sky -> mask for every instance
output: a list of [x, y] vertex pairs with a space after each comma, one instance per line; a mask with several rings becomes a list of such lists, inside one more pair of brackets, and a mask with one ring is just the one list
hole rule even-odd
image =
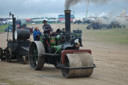
[[[0, 0], [0, 17], [9, 17], [9, 12], [11, 12], [18, 18], [24, 18], [41, 17], [58, 17], [59, 14], [64, 14], [65, 6], [65, 0]], [[128, 6], [127, 4], [128, 0], [123, 1], [121, 0], [113, 0], [111, 1], [97, 4], [93, 3], [90, 2], [88, 10], [88, 16], [100, 15], [104, 15], [119, 16], [123, 9], [124, 10], [127, 12], [128, 12]], [[72, 14], [73, 14], [78, 18], [82, 18], [86, 17], [86, 15], [87, 3], [85, 2], [80, 2], [70, 7], [71, 11], [72, 9]]]

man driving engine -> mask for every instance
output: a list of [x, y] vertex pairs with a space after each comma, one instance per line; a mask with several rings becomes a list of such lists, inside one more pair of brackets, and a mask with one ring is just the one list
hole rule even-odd
[[44, 30], [44, 34], [45, 38], [43, 40], [44, 47], [45, 49], [46, 54], [47, 53], [49, 49], [48, 50], [49, 46], [50, 38], [49, 37], [50, 33], [54, 31], [53, 30], [49, 24], [48, 25], [46, 20], [43, 20], [43, 24], [42, 29]]
[[44, 31], [45, 34], [50, 34], [50, 32], [53, 32], [53, 28], [52, 30], [51, 25], [47, 24], [47, 21], [45, 20], [43, 20], [44, 25], [42, 27]]

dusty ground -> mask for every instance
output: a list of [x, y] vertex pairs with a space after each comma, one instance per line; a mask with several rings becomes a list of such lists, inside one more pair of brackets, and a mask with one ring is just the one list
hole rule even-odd
[[[35, 71], [31, 69], [29, 65], [23, 65], [18, 63], [14, 63], [0, 62], [0, 85], [127, 85], [128, 83], [128, 45], [118, 44], [100, 41], [101, 40], [96, 40], [95, 36], [94, 36], [83, 34], [83, 43], [84, 47], [82, 48], [91, 49], [93, 54], [94, 61], [97, 67], [95, 68], [93, 73], [91, 77], [87, 78], [75, 78], [67, 79], [61, 76], [61, 70], [55, 69], [54, 66], [45, 64], [45, 66], [43, 70], [41, 71]], [[0, 33], [0, 47], [5, 48], [6, 46], [6, 33]], [[59, 25], [54, 25], [55, 28], [55, 26], [57, 27]], [[85, 30], [84, 28], [83, 30]]]

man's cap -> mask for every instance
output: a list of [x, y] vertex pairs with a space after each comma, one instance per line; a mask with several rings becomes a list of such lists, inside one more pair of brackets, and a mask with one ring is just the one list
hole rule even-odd
[[42, 20], [44, 21], [42, 23], [48, 22], [46, 20]]

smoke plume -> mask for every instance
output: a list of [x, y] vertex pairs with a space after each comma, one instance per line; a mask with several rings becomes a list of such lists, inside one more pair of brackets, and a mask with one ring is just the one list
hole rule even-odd
[[[91, 3], [100, 4], [107, 4], [105, 3], [113, 1], [116, 2], [120, 0], [118, 0], [65, 0], [65, 7], [66, 11], [67, 9], [71, 9], [69, 8], [74, 5], [83, 1], [83, 2], [88, 3], [88, 1]], [[128, 1], [128, 0], [121, 0], [124, 1]]]
[[[65, 9], [70, 9], [70, 7], [80, 2], [82, 2], [82, 1], [87, 3], [88, 1], [88, 0], [69, 0], [65, 0]], [[89, 1], [89, 2], [96, 3], [98, 4], [99, 2], [99, 4], [104, 3], [112, 0], [89, 0]]]
[[116, 22], [120, 24], [120, 25], [124, 25], [127, 26], [128, 24], [128, 20], [124, 17], [119, 16], [121, 17], [114, 17], [104, 16], [106, 17], [102, 16], [104, 17], [98, 17], [92, 22], [96, 23], [109, 25], [110, 24], [113, 22]]
[[65, 3], [65, 8], [67, 11], [70, 7], [70, 6], [74, 5], [79, 2], [83, 0], [66, 0]]

